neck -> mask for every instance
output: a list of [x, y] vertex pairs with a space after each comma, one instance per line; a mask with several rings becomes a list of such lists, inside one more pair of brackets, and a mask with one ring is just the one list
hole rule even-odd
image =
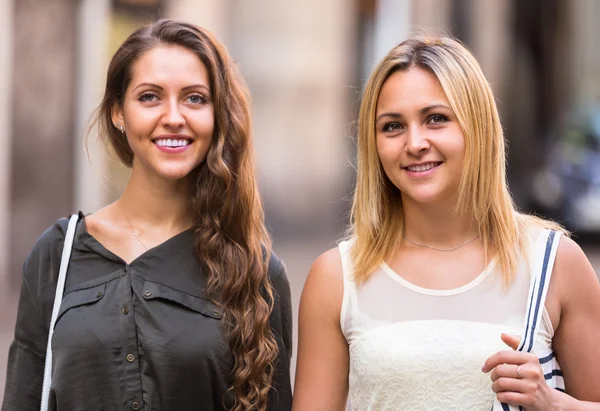
[[193, 216], [191, 208], [190, 191], [190, 178], [174, 181], [166, 180], [141, 172], [140, 167], [133, 166], [130, 178], [122, 195], [116, 203], [117, 207], [129, 224], [136, 228], [159, 227], [167, 231], [182, 231], [193, 225]]
[[441, 249], [450, 249], [454, 247], [460, 246], [477, 237], [479, 233], [474, 220], [470, 216], [455, 212], [453, 204], [418, 204], [411, 201], [403, 201], [404, 223], [403, 235], [409, 242]]

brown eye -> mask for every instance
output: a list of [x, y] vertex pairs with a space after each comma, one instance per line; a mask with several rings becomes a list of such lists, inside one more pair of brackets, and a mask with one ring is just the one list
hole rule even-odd
[[445, 122], [449, 120], [448, 119], [446, 116], [439, 114], [435, 114], [431, 116], [430, 116], [428, 120], [428, 123], [431, 124], [440, 124]]
[[382, 129], [385, 132], [395, 132], [401, 130], [401, 126], [399, 123], [395, 122], [391, 122], [384, 125]]

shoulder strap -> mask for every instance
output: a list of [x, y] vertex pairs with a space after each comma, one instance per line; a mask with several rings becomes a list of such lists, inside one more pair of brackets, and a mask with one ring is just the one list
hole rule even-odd
[[65, 237], [62, 254], [54, 302], [52, 312], [46, 353], [42, 391], [41, 406], [40, 411], [48, 411], [48, 405], [51, 381], [52, 363], [52, 352], [51, 345], [54, 328], [62, 300], [66, 278], [67, 270], [70, 258], [77, 223], [79, 218], [78, 214], [73, 214], [70, 219]]
[[356, 287], [353, 277], [353, 269], [352, 264], [351, 251], [353, 240], [351, 239], [340, 242], [338, 246], [342, 263], [343, 283], [343, 296], [340, 317], [340, 323], [341, 329], [345, 336], [346, 336], [347, 327], [346, 320], [353, 310], [357, 308]]
[[[537, 254], [535, 260], [540, 262], [535, 265], [530, 289], [525, 321], [525, 326], [523, 336], [517, 351], [531, 352], [534, 344], [536, 335], [540, 324], [544, 306], [555, 260], [560, 237], [562, 233], [549, 229], [541, 258]], [[538, 251], [536, 247], [536, 255]]]
[[342, 269], [343, 273], [344, 281], [352, 280], [353, 273], [351, 255], [351, 250], [353, 242], [351, 238], [350, 240], [346, 240], [342, 241], [338, 244], [342, 265]]
[[[545, 233], [540, 236], [547, 239], [540, 244], [536, 243], [534, 259], [536, 262], [533, 269], [526, 314], [523, 337], [516, 351], [532, 352], [538, 329], [540, 324], [544, 306], [555, 260], [560, 237], [563, 233], [552, 230], [548, 230], [546, 235]], [[510, 411], [523, 410], [523, 407], [516, 407], [500, 402], [496, 399], [492, 407], [491, 411]]]

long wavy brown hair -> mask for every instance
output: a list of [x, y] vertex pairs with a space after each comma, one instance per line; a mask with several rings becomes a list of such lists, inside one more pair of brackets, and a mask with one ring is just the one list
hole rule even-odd
[[278, 348], [269, 324], [274, 298], [273, 289], [268, 276], [268, 263], [271, 247], [270, 238], [265, 228], [262, 204], [258, 192], [254, 173], [249, 91], [236, 66], [223, 45], [207, 30], [187, 23], [164, 19], [135, 31], [118, 49], [109, 64], [105, 93], [96, 115], [94, 123], [107, 146], [126, 166], [132, 166], [133, 154], [125, 137], [116, 129], [111, 120], [111, 108], [116, 103], [121, 105], [132, 76], [131, 67], [142, 54], [158, 45], [178, 45], [194, 52], [208, 69], [214, 107], [215, 127], [207, 157], [195, 170], [191, 198], [195, 215], [194, 239], [196, 251], [207, 279], [207, 293], [222, 308], [224, 330], [233, 358], [233, 368], [230, 388], [234, 397], [233, 410], [266, 409]]

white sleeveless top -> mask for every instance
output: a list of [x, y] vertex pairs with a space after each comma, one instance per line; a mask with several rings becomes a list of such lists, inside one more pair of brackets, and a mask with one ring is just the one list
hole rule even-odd
[[[354, 281], [350, 251], [353, 240], [342, 241], [339, 245], [342, 261], [344, 280], [344, 293], [340, 319], [342, 331], [349, 345], [350, 360], [349, 381], [350, 406], [352, 410], [409, 410], [447, 411], [454, 410], [489, 411], [494, 404], [495, 395], [492, 390], [490, 376], [480, 371], [486, 359], [498, 351], [510, 349], [500, 338], [501, 332], [522, 337], [533, 269], [540, 266], [544, 253], [548, 231], [531, 227], [526, 240], [526, 253], [519, 258], [516, 276], [509, 288], [504, 287], [499, 267], [494, 259], [472, 282], [455, 289], [447, 290], [426, 289], [410, 283], [384, 263], [358, 288]], [[547, 312], [544, 307], [532, 351], [540, 358], [552, 356], [551, 343], [554, 331]]]

